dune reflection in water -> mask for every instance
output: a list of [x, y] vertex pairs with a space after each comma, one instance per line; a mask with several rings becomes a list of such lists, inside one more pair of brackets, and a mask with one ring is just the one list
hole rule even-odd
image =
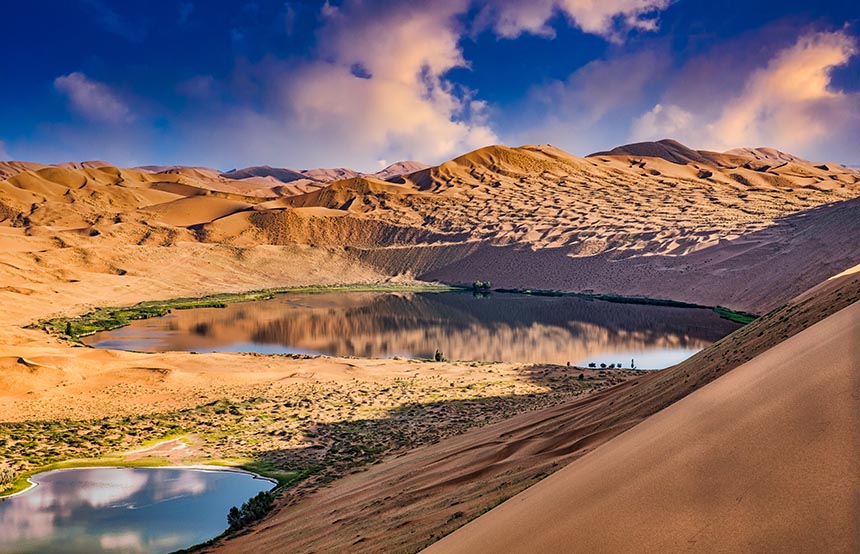
[[543, 297], [507, 294], [479, 297], [466, 293], [327, 293], [319, 294], [291, 294], [264, 301], [233, 304], [226, 307], [176, 311], [165, 317], [131, 322], [129, 327], [100, 333], [87, 338], [87, 343], [96, 347], [145, 351], [246, 351], [264, 353], [294, 353], [370, 357], [431, 357], [438, 348], [450, 359], [463, 360], [564, 363], [630, 363], [630, 358], [640, 357], [639, 367], [658, 368], [673, 364], [733, 331], [738, 326], [705, 309], [678, 308], [593, 301], [574, 297]]

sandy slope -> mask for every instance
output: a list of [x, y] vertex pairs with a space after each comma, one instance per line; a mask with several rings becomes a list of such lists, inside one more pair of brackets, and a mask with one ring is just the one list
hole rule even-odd
[[860, 478], [855, 464], [860, 454], [860, 343], [860, 304], [854, 304], [772, 349], [661, 412], [427, 549], [428, 553], [537, 552], [855, 552], [860, 550]]
[[[225, 552], [279, 551], [280, 545], [291, 544], [290, 552], [388, 552], [413, 551], [455, 530], [465, 522], [600, 446], [656, 413], [765, 352], [776, 345], [860, 299], [860, 271], [834, 279], [779, 310], [774, 311], [681, 364], [667, 370], [656, 372], [581, 400], [515, 417], [507, 421], [478, 429], [381, 463], [364, 472], [333, 482], [331, 486], [307, 497], [287, 498], [282, 509], [250, 533], [220, 545]], [[637, 463], [627, 461], [632, 470]], [[799, 388], [803, 382], [792, 381]]]
[[[239, 246], [303, 244], [350, 250], [348, 255], [388, 275], [465, 282], [490, 279], [495, 285], [645, 295], [766, 312], [820, 281], [852, 265], [860, 254], [860, 245], [847, 230], [860, 218], [860, 172], [839, 166], [813, 163], [770, 149], [746, 149], [723, 154], [692, 150], [670, 140], [626, 146], [582, 159], [550, 146], [486, 147], [431, 168], [404, 162], [373, 176], [357, 176], [327, 184], [307, 179], [304, 173], [289, 173], [298, 179], [286, 184], [252, 170], [246, 180], [231, 179], [205, 168], [187, 167], [120, 169], [93, 162], [62, 167], [10, 162], [0, 169], [0, 224], [24, 229], [28, 236], [39, 236], [83, 249], [103, 247], [112, 242], [169, 245], [182, 240]], [[397, 177], [398, 171], [419, 170]]]
[[[438, 367], [408, 366], [396, 361], [260, 359], [241, 355], [141, 354], [78, 350], [23, 325], [50, 315], [82, 313], [98, 305], [127, 304], [142, 300], [300, 284], [367, 282], [418, 277], [460, 282], [486, 278], [502, 285], [638, 294], [766, 311], [859, 261], [860, 245], [855, 236], [860, 215], [860, 179], [856, 171], [808, 162], [762, 149], [730, 154], [692, 154], [673, 144], [670, 158], [680, 152], [691, 159], [669, 160], [660, 148], [647, 157], [628, 153], [578, 158], [549, 146], [489, 147], [390, 181], [362, 176], [283, 198], [269, 185], [228, 179], [204, 168], [156, 168], [159, 172], [114, 168], [99, 162], [62, 167], [14, 162], [1, 165], [0, 195], [0, 411], [6, 420], [96, 416], [172, 409], [250, 393], [280, 381], [397, 379], [409, 373], [435, 379]], [[255, 531], [225, 546], [242, 552], [289, 543], [297, 550], [390, 551], [425, 544], [495, 503], [591, 451], [655, 413], [860, 297], [860, 272], [838, 277], [679, 366], [568, 404], [480, 429], [380, 464], [336, 483], [324, 493], [290, 500]], [[444, 375], [467, 380], [483, 380], [488, 370], [452, 364]], [[546, 374], [524, 376], [540, 386], [552, 386]]]

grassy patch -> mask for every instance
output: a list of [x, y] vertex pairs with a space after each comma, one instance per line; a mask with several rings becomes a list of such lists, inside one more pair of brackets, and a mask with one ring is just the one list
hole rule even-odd
[[429, 284], [406, 285], [386, 284], [377, 284], [363, 285], [350, 285], [286, 287], [237, 293], [226, 293], [194, 298], [181, 298], [158, 301], [148, 301], [125, 307], [101, 307], [83, 315], [75, 317], [60, 317], [38, 321], [29, 327], [34, 328], [41, 328], [49, 332], [63, 336], [71, 341], [80, 343], [80, 338], [97, 332], [115, 329], [128, 325], [131, 321], [163, 316], [174, 310], [182, 310], [200, 308], [222, 308], [228, 304], [241, 302], [267, 300], [279, 295], [291, 293], [312, 294], [331, 292], [446, 292], [464, 290], [464, 288], [445, 285]]
[[745, 325], [759, 318], [758, 316], [749, 313], [736, 311], [720, 306], [712, 308], [720, 317]]

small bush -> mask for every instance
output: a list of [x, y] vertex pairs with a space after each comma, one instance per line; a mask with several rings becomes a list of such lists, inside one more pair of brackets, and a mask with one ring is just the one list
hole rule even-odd
[[230, 530], [236, 530], [261, 519], [271, 510], [274, 499], [272, 492], [263, 491], [248, 500], [239, 507], [233, 506], [228, 513], [227, 520]]
[[472, 284], [473, 290], [478, 291], [487, 291], [491, 289], [492, 285], [490, 281], [485, 281], [487, 282], [477, 280]]
[[434, 360], [437, 362], [443, 362], [448, 360], [444, 357], [444, 355], [441, 351], [437, 349], [434, 354]]
[[0, 490], [11, 484], [16, 480], [17, 476], [16, 472], [12, 469], [8, 467], [2, 467], [0, 470]]

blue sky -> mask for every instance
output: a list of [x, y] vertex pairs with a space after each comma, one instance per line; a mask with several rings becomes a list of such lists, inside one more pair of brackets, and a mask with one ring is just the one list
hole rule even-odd
[[348, 166], [367, 171], [404, 158], [436, 163], [486, 144], [550, 143], [579, 155], [633, 141], [673, 137], [693, 147], [721, 150], [741, 146], [772, 146], [816, 160], [860, 163], [860, 9], [857, 2], [824, 0], [816, 2], [749, 0], [743, 3], [682, 0], [436, 0], [432, 2], [397, 2], [386, 0], [205, 2], [201, 0], [157, 0], [151, 1], [65, 0], [7, 5], [0, 62], [5, 81], [0, 89], [0, 158], [52, 162], [101, 158], [120, 165], [159, 164], [204, 165], [223, 169], [260, 164], [294, 167]]

